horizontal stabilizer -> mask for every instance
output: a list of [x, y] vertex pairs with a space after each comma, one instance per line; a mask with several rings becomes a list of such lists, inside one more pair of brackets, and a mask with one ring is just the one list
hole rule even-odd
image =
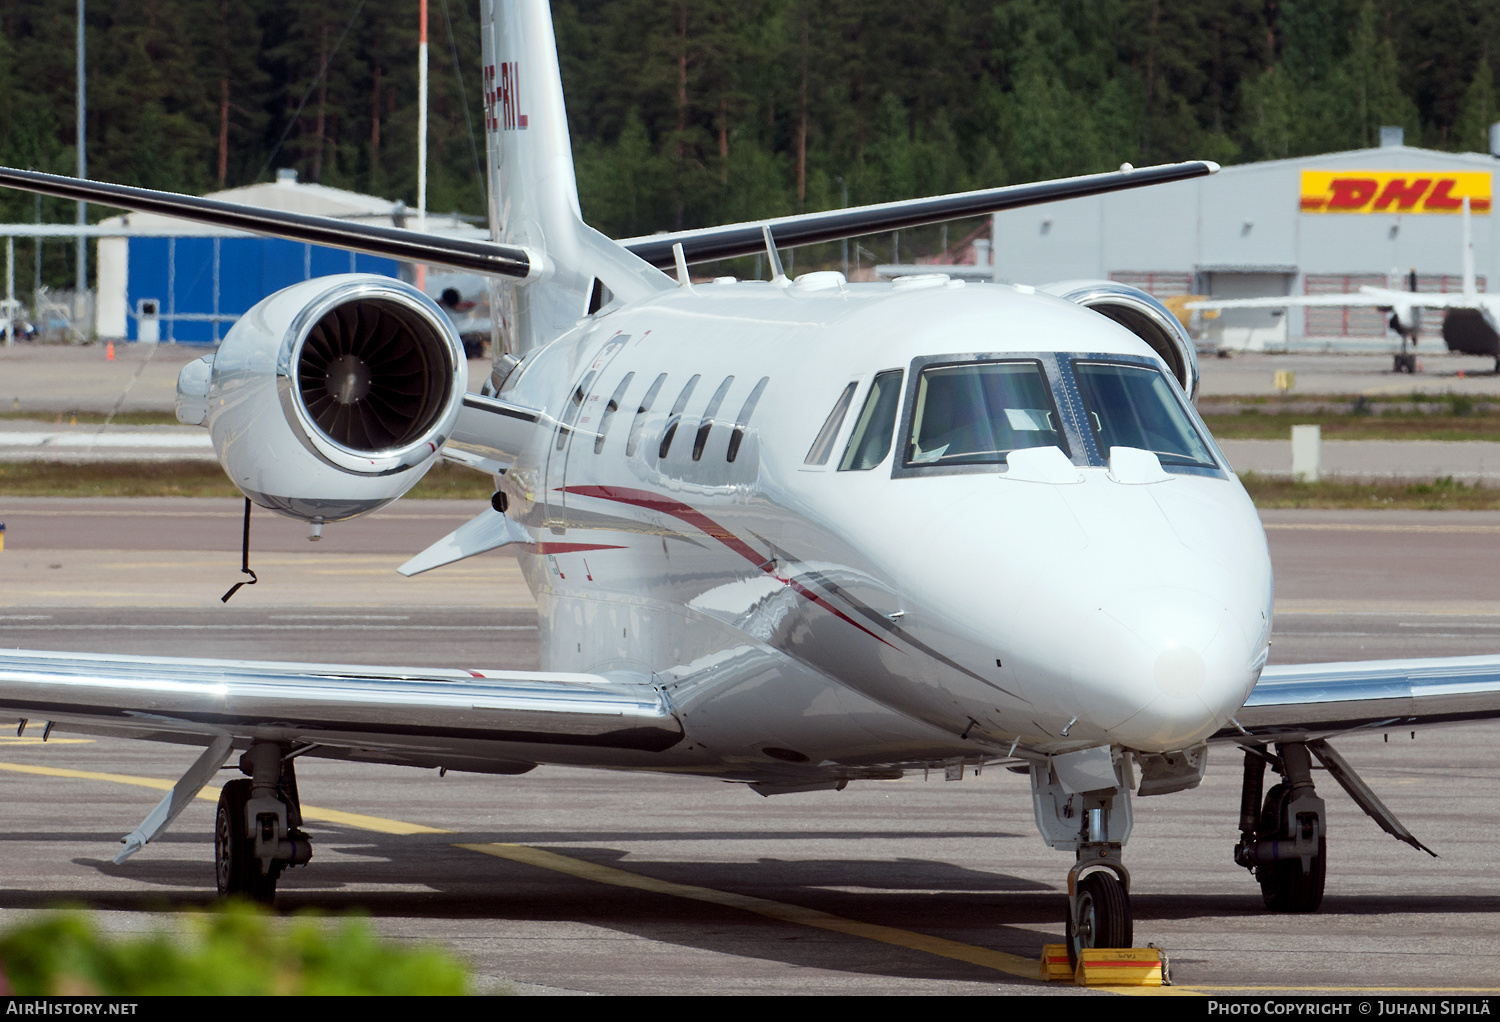
[[487, 509], [482, 513], [441, 539], [399, 567], [398, 572], [405, 576], [411, 576], [514, 543], [530, 542], [531, 538], [522, 527], [506, 516], [491, 509]]
[[620, 241], [625, 248], [661, 270], [674, 267], [673, 246], [681, 243], [687, 262], [702, 262], [764, 253], [763, 228], [770, 227], [777, 246], [788, 248], [919, 226], [1032, 205], [1193, 178], [1218, 172], [1218, 165], [1208, 161], [1194, 161], [914, 199], [709, 228], [658, 234]]
[[334, 218], [258, 208], [235, 203], [36, 172], [0, 167], [0, 185], [62, 198], [164, 216], [312, 244], [346, 249], [403, 261], [435, 264], [482, 273], [519, 278], [535, 277], [543, 269], [541, 256], [524, 248], [479, 240], [450, 238], [404, 229], [349, 222]]

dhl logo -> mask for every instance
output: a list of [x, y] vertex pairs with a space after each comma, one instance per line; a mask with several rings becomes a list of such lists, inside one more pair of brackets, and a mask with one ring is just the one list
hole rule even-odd
[[1354, 213], [1449, 214], [1461, 212], [1464, 197], [1469, 198], [1472, 214], [1488, 214], [1491, 208], [1492, 186], [1490, 172], [1322, 171], [1304, 170], [1301, 175], [1300, 210], [1305, 213]]

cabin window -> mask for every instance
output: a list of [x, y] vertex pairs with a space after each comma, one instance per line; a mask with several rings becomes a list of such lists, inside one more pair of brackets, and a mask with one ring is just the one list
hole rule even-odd
[[863, 407], [854, 427], [843, 458], [839, 466], [840, 471], [873, 469], [884, 461], [890, 449], [899, 403], [903, 371], [898, 369], [880, 373], [874, 379]]
[[856, 390], [858, 384], [850, 382], [840, 395], [804, 460], [805, 465], [825, 465], [831, 454], [833, 445]]
[[557, 434], [556, 450], [561, 451], [566, 443], [596, 376], [597, 371], [590, 371], [574, 390], [564, 411], [564, 417]]
[[1048, 446], [1068, 451], [1049, 388], [1040, 364], [1034, 361], [1011, 361], [934, 366], [923, 370], [916, 388], [911, 432], [903, 461], [907, 467], [1002, 463], [1010, 450]]
[[608, 402], [601, 417], [594, 443], [594, 453], [598, 455], [602, 451], [611, 421], [618, 409], [626, 391], [633, 379], [634, 373], [627, 373], [615, 390]]
[[684, 387], [674, 404], [659, 447], [658, 456], [659, 461], [666, 458], [678, 427], [680, 423], [683, 411], [701, 377], [702, 376], [694, 374]]
[[1093, 431], [1099, 451], [1106, 457], [1113, 446], [1131, 447], [1154, 452], [1164, 467], [1183, 466], [1215, 467], [1214, 460], [1167, 380], [1159, 370], [1146, 366], [1109, 363], [1074, 362], [1074, 370], [1090, 427]]
[[662, 373], [655, 380], [644, 395], [633, 420], [630, 432], [627, 439], [626, 457], [634, 456], [642, 434], [647, 415], [667, 378], [667, 373]]
[[752, 415], [759, 400], [769, 381], [769, 377], [762, 377], [746, 400], [739, 413], [729, 442], [727, 454], [727, 461], [731, 463], [735, 461], [739, 452], [745, 435], [748, 422]]
[[700, 423], [695, 438], [692, 455], [694, 461], [700, 461], [718, 411], [735, 377], [731, 375], [722, 382], [711, 398], [700, 419]]

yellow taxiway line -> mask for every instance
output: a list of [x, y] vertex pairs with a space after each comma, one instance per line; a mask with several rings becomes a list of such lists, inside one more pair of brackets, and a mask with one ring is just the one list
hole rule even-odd
[[601, 883], [738, 909], [775, 920], [854, 936], [976, 965], [1028, 980], [1037, 980], [1038, 961], [926, 934], [839, 917], [822, 911], [753, 896], [667, 881], [524, 845], [507, 843], [459, 844], [457, 847]]

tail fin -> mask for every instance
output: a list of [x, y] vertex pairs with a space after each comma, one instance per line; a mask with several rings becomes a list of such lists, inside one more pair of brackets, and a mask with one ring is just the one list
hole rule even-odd
[[1464, 196], [1462, 208], [1463, 230], [1463, 269], [1462, 292], [1466, 299], [1474, 299], [1477, 295], [1477, 291], [1470, 205], [1469, 197]]
[[492, 280], [492, 307], [501, 313], [494, 322], [506, 334], [494, 350], [523, 354], [570, 329], [589, 309], [597, 278], [612, 293], [629, 301], [673, 286], [665, 275], [582, 222], [553, 27], [548, 0], [484, 0], [481, 17], [488, 172], [489, 225], [492, 240], [525, 245], [546, 255], [545, 266], [529, 281]]

